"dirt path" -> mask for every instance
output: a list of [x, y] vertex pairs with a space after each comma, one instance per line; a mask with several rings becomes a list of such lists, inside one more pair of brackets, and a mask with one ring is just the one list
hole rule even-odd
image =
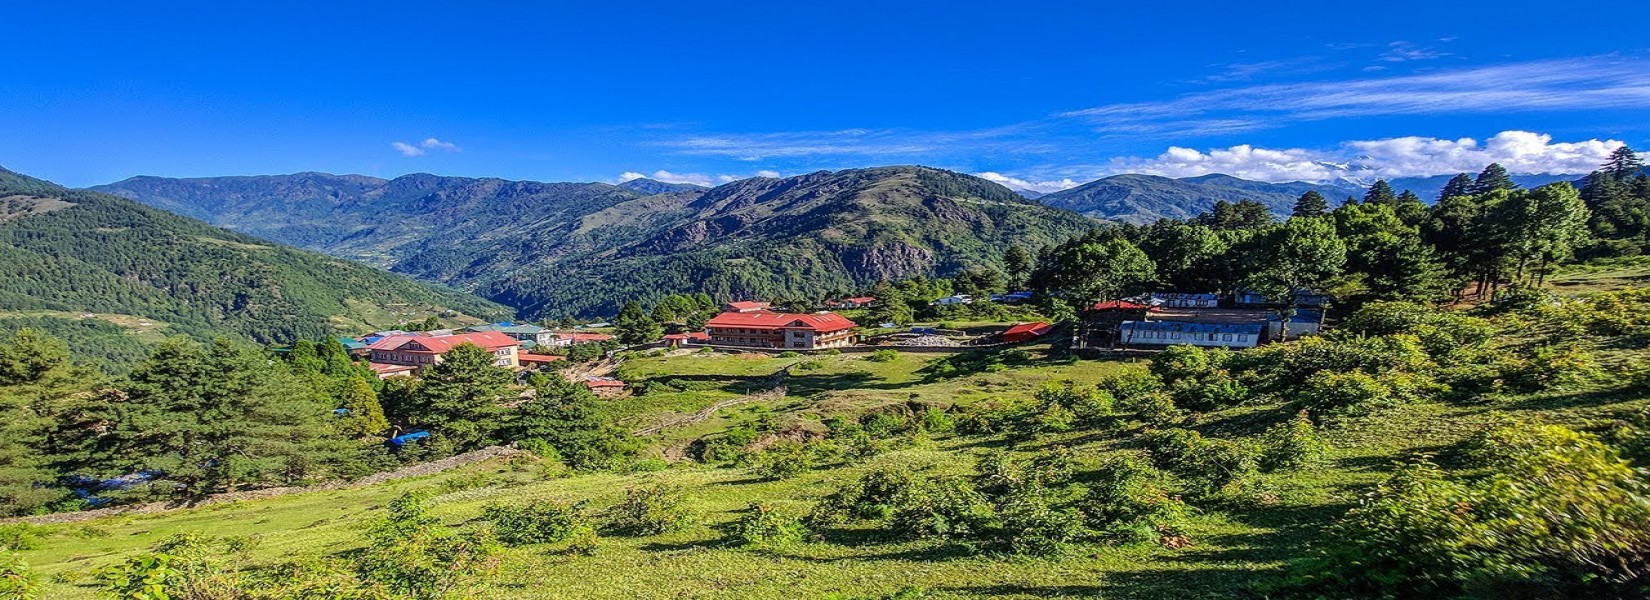
[[158, 502], [54, 514], [0, 519], [0, 523], [55, 524], [77, 522], [118, 515], [150, 514], [230, 502], [271, 498], [306, 492], [336, 490], [367, 486], [396, 480], [429, 475], [495, 458], [519, 454], [523, 451], [507, 446], [493, 446], [434, 461], [407, 466], [396, 470], [374, 474], [354, 481], [336, 481], [307, 486], [278, 487], [218, 494], [188, 502]]

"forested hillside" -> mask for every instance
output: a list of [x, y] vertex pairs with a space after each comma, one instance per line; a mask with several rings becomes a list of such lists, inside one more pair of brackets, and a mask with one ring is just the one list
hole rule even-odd
[[68, 189], [0, 168], [0, 197], [7, 208], [0, 220], [0, 311], [51, 311], [129, 315], [168, 324], [171, 332], [201, 336], [228, 335], [262, 342], [283, 341], [372, 326], [392, 326], [405, 316], [445, 313], [490, 316], [507, 315], [507, 309], [469, 295], [416, 282], [375, 269], [230, 232], [106, 194]]
[[1075, 214], [1035, 204], [996, 184], [965, 175], [920, 167], [885, 167], [779, 178], [753, 178], [709, 189], [636, 180], [623, 187], [597, 183], [544, 183], [415, 175], [388, 180], [318, 174], [178, 180], [144, 177], [97, 188], [154, 205], [211, 217], [215, 224], [469, 289], [535, 316], [612, 315], [627, 299], [654, 301], [671, 292], [708, 292], [720, 298], [763, 296], [817, 300], [887, 279], [919, 274], [948, 275], [973, 265], [997, 265], [1011, 244], [1038, 248], [1095, 224]]

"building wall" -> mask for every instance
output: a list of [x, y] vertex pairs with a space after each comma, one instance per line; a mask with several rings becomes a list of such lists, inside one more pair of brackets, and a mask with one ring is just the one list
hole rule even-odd
[[1251, 333], [1215, 333], [1139, 330], [1124, 328], [1120, 333], [1120, 340], [1126, 345], [1175, 345], [1182, 344], [1207, 347], [1249, 348], [1258, 346], [1260, 334]]

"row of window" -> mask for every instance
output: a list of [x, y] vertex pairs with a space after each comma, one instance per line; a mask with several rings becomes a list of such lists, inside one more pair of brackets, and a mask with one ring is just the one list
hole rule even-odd
[[[1173, 331], [1169, 332], [1163, 331], [1147, 331], [1136, 333], [1133, 337], [1140, 339], [1165, 339], [1197, 341], [1206, 339], [1208, 341], [1224, 341], [1229, 342], [1234, 341], [1234, 333], [1210, 333], [1206, 334], [1185, 332], [1183, 338], [1183, 332]], [[1249, 334], [1236, 334], [1236, 342], [1249, 342]]]

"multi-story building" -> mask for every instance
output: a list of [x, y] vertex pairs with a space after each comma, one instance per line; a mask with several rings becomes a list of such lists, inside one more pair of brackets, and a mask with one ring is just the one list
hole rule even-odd
[[1129, 320], [1121, 322], [1118, 333], [1120, 342], [1126, 346], [1165, 346], [1182, 344], [1207, 347], [1252, 348], [1260, 343], [1264, 329], [1261, 323], [1246, 324], [1200, 323], [1176, 321], [1139, 321]]
[[744, 312], [724, 312], [706, 322], [710, 345], [795, 349], [815, 349], [848, 346], [853, 344], [855, 323], [835, 313], [825, 312], [809, 314], [781, 313], [760, 310]]
[[494, 364], [503, 367], [519, 367], [519, 341], [495, 330], [471, 333], [440, 335], [432, 335], [415, 333], [387, 336], [370, 345], [370, 362], [378, 364], [411, 366], [421, 368], [440, 363], [442, 355], [462, 344], [472, 344], [492, 354], [495, 358]]

